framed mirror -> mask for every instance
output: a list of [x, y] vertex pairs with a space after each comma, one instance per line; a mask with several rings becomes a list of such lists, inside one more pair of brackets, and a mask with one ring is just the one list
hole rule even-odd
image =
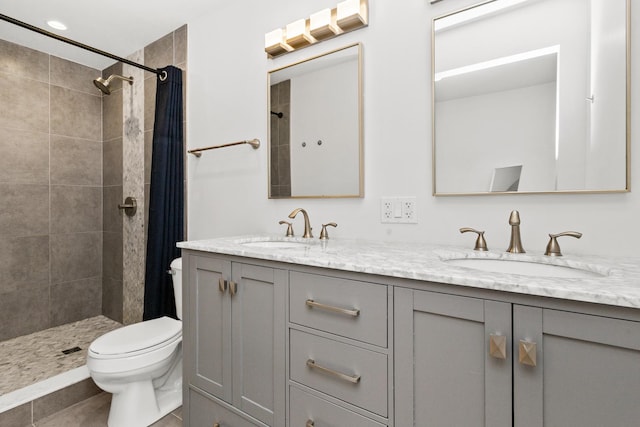
[[269, 198], [363, 197], [362, 86], [362, 50], [360, 44], [354, 44], [268, 72], [269, 150]]
[[433, 19], [433, 52], [432, 73], [433, 95], [433, 195], [611, 192], [629, 191], [630, 97], [629, 0], [494, 0]]

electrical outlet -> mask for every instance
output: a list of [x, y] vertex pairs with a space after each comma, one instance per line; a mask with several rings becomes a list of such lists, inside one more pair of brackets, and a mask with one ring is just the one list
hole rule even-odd
[[417, 223], [417, 218], [416, 197], [383, 197], [381, 200], [381, 223]]

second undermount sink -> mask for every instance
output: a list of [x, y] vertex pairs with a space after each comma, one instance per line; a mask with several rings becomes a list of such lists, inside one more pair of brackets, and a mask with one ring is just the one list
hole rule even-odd
[[567, 266], [516, 260], [506, 259], [478, 258], [461, 258], [457, 259], [450, 259], [444, 260], [447, 264], [477, 270], [488, 272], [514, 274], [533, 277], [568, 278], [591, 278], [604, 277], [600, 273], [586, 269], [578, 268]]

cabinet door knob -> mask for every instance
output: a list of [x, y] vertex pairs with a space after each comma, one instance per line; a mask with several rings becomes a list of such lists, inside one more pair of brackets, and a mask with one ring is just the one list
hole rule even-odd
[[213, 427], [221, 427], [220, 423], [216, 422], [213, 424]]
[[489, 347], [489, 352], [492, 357], [498, 359], [506, 359], [506, 351], [507, 337], [503, 335], [490, 334]]
[[226, 291], [227, 287], [227, 281], [220, 277], [219, 280], [219, 288], [220, 292], [224, 293]]
[[536, 354], [537, 346], [535, 342], [520, 340], [519, 345], [519, 364], [535, 367], [537, 365], [537, 361]]
[[313, 420], [309, 419], [308, 419], [306, 423], [305, 427], [314, 427], [314, 425], [315, 425]]
[[229, 281], [229, 290], [232, 297], [236, 295], [237, 291], [237, 283], [233, 281]]

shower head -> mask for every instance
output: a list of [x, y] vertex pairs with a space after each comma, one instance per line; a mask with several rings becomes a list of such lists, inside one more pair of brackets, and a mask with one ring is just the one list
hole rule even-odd
[[119, 79], [130, 82], [128, 84], [133, 84], [133, 77], [126, 77], [118, 75], [110, 75], [106, 80], [101, 77], [96, 78], [98, 79], [93, 80], [94, 85], [106, 95], [109, 95], [111, 92], [110, 84], [113, 79]]

